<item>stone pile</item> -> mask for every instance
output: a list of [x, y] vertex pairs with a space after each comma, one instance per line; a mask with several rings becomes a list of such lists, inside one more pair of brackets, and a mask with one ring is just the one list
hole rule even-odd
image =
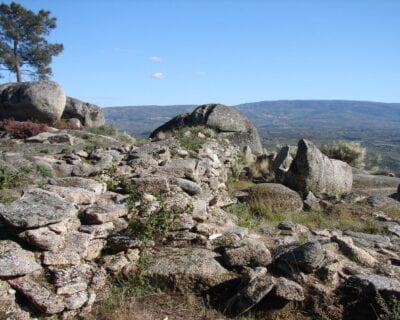
[[[372, 291], [396, 297], [400, 296], [400, 239], [398, 233], [400, 222], [379, 212], [375, 217], [393, 231], [390, 236], [376, 235], [347, 231], [314, 229], [288, 221], [282, 221], [276, 226], [263, 225], [252, 230], [238, 225], [238, 218], [225, 208], [238, 200], [229, 195], [227, 188], [228, 177], [232, 168], [242, 156], [242, 150], [228, 139], [218, 137], [205, 139], [202, 146], [194, 150], [187, 150], [173, 137], [139, 146], [118, 146], [108, 149], [98, 148], [88, 151], [77, 149], [41, 156], [8, 152], [2, 154], [2, 164], [15, 169], [38, 162], [47, 166], [51, 176], [25, 187], [22, 195], [15, 200], [0, 207], [0, 318], [13, 319], [30, 319], [31, 315], [26, 310], [33, 309], [45, 315], [57, 314], [64, 319], [72, 319], [89, 312], [93, 305], [105, 299], [110, 289], [110, 278], [118, 274], [132, 275], [140, 269], [141, 275], [160, 287], [210, 295], [210, 301], [227, 313], [237, 316], [255, 308], [262, 308], [263, 303], [302, 301], [307, 305], [316, 297], [322, 301], [331, 301], [332, 305], [319, 306], [327, 317], [342, 314], [348, 306], [339, 298], [348, 294], [348, 288], [355, 283], [370, 296]], [[338, 172], [340, 166], [347, 173], [347, 167], [320, 156], [310, 142], [302, 141], [299, 145], [299, 152], [286, 173], [289, 180], [298, 175], [296, 187], [293, 191], [280, 184], [258, 184], [248, 196], [274, 199], [291, 214], [299, 213], [304, 205], [298, 192], [306, 192], [306, 204], [311, 208], [342, 201], [353, 201], [337, 195], [349, 189], [350, 179], [343, 177], [343, 185], [332, 184], [328, 171]], [[164, 234], [153, 234], [154, 239], [139, 239], [131, 223], [139, 223], [157, 215], [160, 212], [176, 212]], [[145, 269], [139, 268], [139, 261], [144, 252], [150, 257]], [[302, 162], [306, 164], [309, 177], [303, 180], [300, 170]], [[278, 168], [286, 170], [289, 163], [280, 159]], [[75, 139], [83, 139], [78, 133], [69, 132]], [[317, 172], [315, 160], [321, 160], [321, 168]], [[47, 139], [49, 145], [61, 142]], [[44, 143], [37, 139], [32, 139], [31, 143]], [[195, 134], [188, 127], [187, 135]], [[19, 305], [20, 301], [25, 301], [28, 305]], [[256, 159], [250, 154], [248, 159]]]

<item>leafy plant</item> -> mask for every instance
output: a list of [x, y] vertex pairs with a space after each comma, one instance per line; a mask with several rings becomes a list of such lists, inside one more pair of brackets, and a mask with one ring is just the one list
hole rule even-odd
[[50, 177], [51, 175], [51, 171], [47, 168], [46, 167], [41, 165], [37, 165], [36, 168], [36, 172], [40, 174], [45, 177]]
[[15, 186], [15, 182], [16, 174], [9, 171], [8, 169], [4, 168], [0, 168], [0, 189], [4, 189], [8, 188], [13, 187]]
[[179, 129], [173, 131], [172, 134], [179, 142], [182, 147], [188, 150], [194, 151], [200, 148], [205, 142], [205, 138], [209, 138], [214, 136], [215, 134], [213, 130], [209, 128], [202, 126], [197, 126], [193, 127], [187, 127]]
[[141, 240], [146, 241], [151, 240], [158, 241], [162, 239], [170, 230], [173, 224], [173, 222], [176, 216], [181, 213], [181, 209], [175, 206], [169, 209], [164, 201], [161, 201], [161, 205], [156, 211], [149, 214], [145, 212], [143, 217], [138, 218], [131, 221], [128, 228], [127, 233], [133, 235]]

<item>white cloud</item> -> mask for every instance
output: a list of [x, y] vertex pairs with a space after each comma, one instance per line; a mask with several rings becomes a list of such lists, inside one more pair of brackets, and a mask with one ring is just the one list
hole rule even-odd
[[201, 77], [206, 76], [207, 73], [204, 71], [198, 71], [194, 72], [194, 75], [198, 77]]
[[151, 56], [148, 58], [151, 62], [158, 63], [162, 62], [162, 58], [158, 56]]
[[164, 73], [160, 72], [156, 72], [152, 74], [151, 73], [151, 77], [154, 79], [158, 79], [160, 80], [165, 78], [165, 77]]

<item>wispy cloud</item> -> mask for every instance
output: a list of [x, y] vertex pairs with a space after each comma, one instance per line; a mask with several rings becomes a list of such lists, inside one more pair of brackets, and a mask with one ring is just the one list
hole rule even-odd
[[194, 71], [194, 76], [201, 77], [206, 76], [207, 73], [204, 71], [196, 71], [195, 73]]
[[156, 72], [152, 74], [151, 73], [151, 77], [154, 79], [156, 79], [160, 80], [165, 78], [165, 74], [161, 72]]
[[147, 58], [152, 62], [157, 63], [158, 63], [162, 62], [162, 58], [158, 56], [151, 56]]

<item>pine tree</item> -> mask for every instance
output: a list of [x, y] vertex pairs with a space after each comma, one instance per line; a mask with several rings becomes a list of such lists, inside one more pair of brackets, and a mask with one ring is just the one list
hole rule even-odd
[[0, 63], [3, 70], [7, 70], [15, 73], [17, 82], [22, 82], [22, 74], [27, 74], [34, 78], [41, 79], [46, 79], [53, 74], [50, 65], [52, 61], [52, 57], [57, 55], [63, 51], [63, 45], [58, 43], [52, 44], [45, 39], [56, 26], [56, 18], [50, 16], [50, 11], [40, 10], [37, 14], [12, 1], [12, 4], [0, 4]]

